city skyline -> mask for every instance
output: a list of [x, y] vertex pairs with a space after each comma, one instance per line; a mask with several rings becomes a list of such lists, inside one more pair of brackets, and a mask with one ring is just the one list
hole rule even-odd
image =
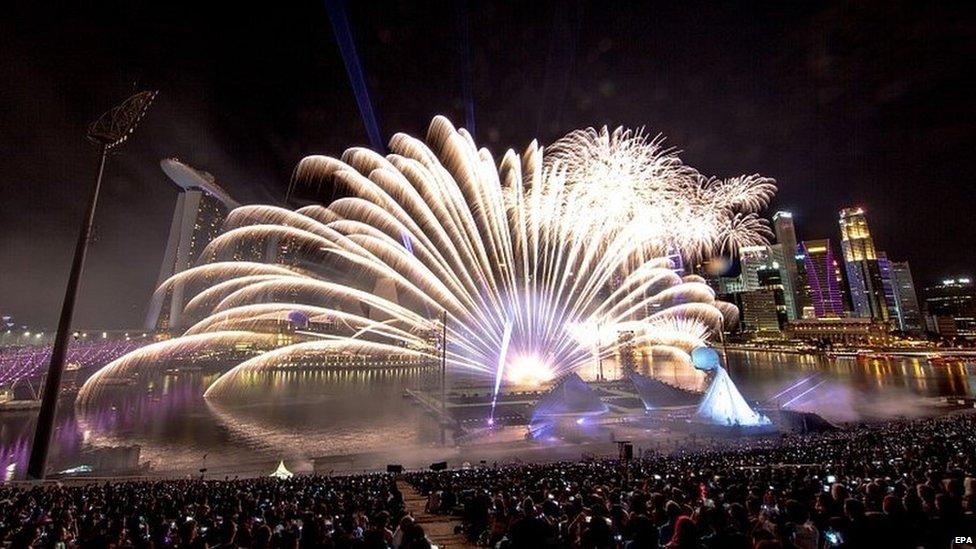
[[[164, 330], [168, 330], [168, 313], [171, 307], [162, 303], [163, 296], [152, 295], [161, 282], [173, 274], [188, 267], [196, 256], [184, 247], [201, 248], [220, 233], [212, 231], [217, 225], [198, 235], [199, 229], [185, 234], [189, 222], [200, 222], [195, 216], [215, 216], [216, 222], [221, 223], [229, 206], [238, 207], [239, 203], [214, 183], [212, 174], [197, 170], [174, 159], [161, 159], [160, 164], [168, 177], [180, 187], [167, 245], [161, 254], [163, 265], [156, 284], [149, 293], [143, 322], [131, 325], [103, 325], [82, 327], [88, 329], [117, 329], [148, 330], [159, 329], [158, 322], [165, 322]], [[844, 231], [842, 222], [836, 250], [832, 249], [833, 238], [799, 238], [792, 210], [780, 209], [766, 216], [770, 221], [774, 232], [766, 245], [745, 247], [740, 257], [726, 258], [734, 260], [718, 277], [724, 279], [738, 263], [738, 285], [733, 288], [732, 293], [753, 291], [763, 289], [757, 278], [756, 268], [768, 269], [772, 263], [781, 271], [782, 301], [778, 306], [785, 320], [794, 320], [802, 317], [804, 303], [820, 312], [824, 301], [803, 303], [805, 298], [800, 295], [801, 288], [796, 276], [810, 276], [802, 271], [804, 247], [812, 242], [818, 253], [826, 252], [844, 270], [846, 265], [842, 248]], [[935, 286], [949, 279], [969, 280], [975, 278], [967, 272], [943, 273], [920, 285], [914, 278], [909, 267], [912, 262], [900, 257], [898, 261], [890, 261], [884, 252], [875, 252], [873, 243], [868, 243], [870, 255], [887, 263], [890, 272], [898, 268], [901, 278], [898, 282], [903, 288], [907, 284], [919, 296], [914, 304], [909, 304], [909, 324], [926, 329], [925, 311], [920, 292], [921, 288]], [[887, 308], [882, 318], [871, 312], [858, 311], [850, 281], [850, 269], [845, 273], [838, 273], [837, 283], [842, 314], [888, 321], [904, 331], [905, 322], [897, 299], [910, 299], [896, 293], [894, 276], [889, 273], [886, 280]], [[18, 317], [5, 310], [0, 310], [6, 323], [0, 330], [11, 332], [26, 328], [48, 330], [52, 328], [17, 321]], [[862, 217], [868, 213], [863, 207], [846, 207], [838, 209], [842, 219], [846, 211]], [[797, 262], [787, 262], [786, 243], [795, 242]], [[185, 266], [174, 269], [171, 263], [181, 261], [175, 257], [178, 250], [187, 257], [181, 258]], [[225, 213], [204, 211], [210, 203], [219, 204]], [[181, 297], [170, 291], [164, 297], [176, 303]], [[820, 268], [816, 260], [806, 264], [806, 269]], [[833, 316], [834, 305], [827, 305], [825, 316]], [[192, 194], [192, 204], [184, 205], [185, 195]], [[747, 266], [746, 256], [756, 258], [751, 268]], [[828, 295], [832, 290], [824, 287], [818, 291]], [[789, 263], [795, 263], [797, 271], [790, 272]], [[269, 251], [262, 249], [258, 255], [262, 256]], [[933, 326], [928, 326], [930, 332], [936, 332]], [[787, 242], [779, 241], [786, 234]], [[881, 271], [876, 274], [881, 283]], [[182, 177], [188, 181], [177, 181]]]
[[792, 213], [783, 209], [771, 215], [775, 238], [766, 244], [740, 248], [737, 275], [734, 265], [720, 263], [719, 271], [705, 262], [694, 269], [703, 276], [719, 297], [738, 306], [740, 325], [726, 332], [750, 338], [818, 341], [821, 345], [828, 341], [850, 343], [887, 344], [893, 336], [910, 339], [934, 338], [957, 343], [976, 340], [976, 288], [971, 277], [958, 275], [920, 286], [915, 282], [910, 261], [890, 259], [885, 251], [876, 250], [866, 211], [859, 207], [844, 207], [839, 210], [840, 245], [836, 253], [831, 238], [798, 241]]

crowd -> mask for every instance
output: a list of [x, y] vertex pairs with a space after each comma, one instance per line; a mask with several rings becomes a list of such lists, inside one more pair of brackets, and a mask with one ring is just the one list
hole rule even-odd
[[976, 509], [976, 415], [966, 413], [938, 418], [855, 426], [831, 433], [723, 443], [724, 448], [661, 454], [651, 452], [629, 462], [601, 460], [410, 474], [407, 479], [428, 497], [430, 510], [460, 515], [470, 541], [491, 547], [699, 548], [950, 547], [957, 537], [976, 537], [973, 513]]
[[0, 486], [0, 544], [11, 547], [94, 548], [119, 547], [178, 547], [182, 548], [247, 547], [257, 548], [356, 547], [430, 548], [422, 527], [404, 515], [403, 499], [391, 474], [342, 477], [298, 476], [285, 480], [270, 478], [236, 480], [178, 480], [35, 487]]
[[[408, 473], [403, 478], [428, 497], [428, 513], [457, 514], [470, 543], [494, 547], [641, 548], [699, 548], [950, 547], [956, 537], [976, 537], [973, 512], [976, 508], [976, 414], [962, 413], [943, 417], [854, 426], [833, 433], [735, 441], [711, 448], [664, 453], [647, 452], [631, 461], [599, 460]], [[6, 547], [154, 547], [355, 548], [430, 549], [423, 527], [407, 513], [394, 475], [362, 475], [341, 477], [299, 476], [288, 479], [180, 480], [98, 483], [69, 486], [0, 485], [0, 544]]]

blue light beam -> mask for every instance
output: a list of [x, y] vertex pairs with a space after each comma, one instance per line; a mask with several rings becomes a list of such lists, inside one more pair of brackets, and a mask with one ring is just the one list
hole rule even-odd
[[377, 120], [371, 103], [365, 78], [346, 13], [344, 0], [324, 0], [328, 12], [331, 25], [344, 62], [352, 89], [372, 148], [377, 152], [385, 153], [386, 149], [383, 143]]

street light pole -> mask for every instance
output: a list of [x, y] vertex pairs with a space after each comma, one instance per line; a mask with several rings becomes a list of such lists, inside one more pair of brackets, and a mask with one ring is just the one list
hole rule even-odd
[[131, 134], [148, 109], [157, 92], [140, 92], [105, 114], [89, 127], [88, 138], [102, 146], [97, 173], [79, 233], [55, 338], [52, 348], [52, 353], [28, 464], [27, 477], [32, 480], [40, 480], [44, 478], [48, 453], [69, 339], [69, 335], [80, 282], [83, 271], [102, 179], [109, 151], [122, 144]]
[[98, 170], [76, 245], [73, 259], [54, 343], [48, 372], [44, 387], [42, 405], [39, 412], [27, 472], [30, 479], [39, 479], [43, 478], [60, 385], [68, 344], [68, 338], [82, 272], [84, 265], [102, 178], [109, 148], [102, 146]]

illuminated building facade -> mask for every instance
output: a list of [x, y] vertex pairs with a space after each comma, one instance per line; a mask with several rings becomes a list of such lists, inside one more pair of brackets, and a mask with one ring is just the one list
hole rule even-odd
[[802, 319], [790, 322], [785, 329], [785, 336], [790, 339], [813, 341], [822, 343], [852, 345], [883, 345], [891, 342], [887, 323], [865, 318], [818, 318], [816, 319]]
[[908, 262], [891, 262], [891, 279], [898, 313], [897, 322], [898, 329], [904, 332], [913, 333], [921, 332], [923, 326], [921, 312], [910, 267]]
[[826, 239], [803, 241], [800, 246], [802, 252], [807, 294], [816, 318], [836, 318], [844, 315], [843, 299], [840, 289], [841, 280], [838, 266], [833, 253], [830, 241]]
[[815, 313], [811, 299], [811, 291], [805, 266], [805, 255], [803, 251], [802, 244], [798, 244], [797, 251], [795, 258], [795, 263], [797, 267], [797, 301], [796, 306], [798, 310], [799, 318], [815, 318]]
[[[195, 169], [175, 159], [164, 159], [160, 163], [165, 174], [178, 186], [179, 191], [165, 251], [156, 286], [161, 286], [168, 278], [193, 266], [208, 243], [218, 236], [227, 214], [239, 204], [217, 185], [210, 174]], [[150, 304], [145, 323], [145, 329], [167, 332], [179, 331], [182, 323], [181, 315], [184, 304], [184, 287], [180, 284], [176, 284], [164, 294], [155, 295]]]
[[776, 296], [774, 290], [758, 289], [751, 291], [747, 291], [740, 294], [742, 314], [742, 327], [744, 331], [749, 332], [761, 337], [781, 337], [780, 321], [777, 311]]
[[747, 292], [753, 291], [763, 288], [759, 276], [760, 271], [773, 269], [779, 271], [780, 277], [780, 283], [783, 289], [783, 295], [784, 309], [789, 319], [795, 319], [797, 313], [795, 305], [793, 287], [791, 283], [786, 258], [782, 244], [764, 246], [751, 246], [743, 247], [740, 251], [740, 258], [742, 291]]
[[758, 276], [758, 270], [772, 263], [770, 251], [768, 246], [758, 245], [760, 246], [748, 246], [740, 248], [740, 262], [741, 272], [740, 276], [742, 284], [743, 291], [753, 291], [759, 289]]
[[775, 309], [779, 327], [781, 328], [790, 318], [787, 310], [786, 289], [784, 282], [783, 271], [775, 268], [763, 268], [758, 271], [759, 284], [761, 289], [773, 292]]
[[859, 208], [844, 208], [840, 213], [841, 244], [854, 315], [860, 317], [881, 320], [889, 320], [889, 310], [884, 290], [884, 285], [873, 240], [871, 236], [863, 209]]
[[897, 327], [897, 320], [900, 315], [898, 308], [898, 302], [895, 295], [895, 287], [892, 278], [892, 272], [891, 263], [887, 256], [884, 252], [878, 252], [877, 255], [878, 266], [881, 277], [884, 295], [888, 313], [888, 317]]
[[930, 331], [936, 332], [943, 337], [953, 339], [957, 338], [971, 340], [976, 339], [976, 288], [971, 278], [965, 277], [958, 277], [951, 279], [945, 279], [939, 284], [927, 287], [923, 290], [926, 313], [926, 322]]
[[705, 278], [710, 287], [715, 291], [717, 295], [723, 295], [736, 294], [743, 291], [742, 280], [740, 276], [730, 277], [721, 277], [715, 277]]
[[782, 256], [786, 277], [786, 286], [791, 289], [791, 295], [789, 301], [791, 305], [788, 311], [790, 320], [798, 318], [802, 315], [803, 300], [801, 296], [802, 292], [799, 284], [797, 263], [794, 259], [797, 253], [797, 238], [792, 213], [787, 211], [777, 211], [773, 216], [773, 224], [777, 243], [782, 249]]

